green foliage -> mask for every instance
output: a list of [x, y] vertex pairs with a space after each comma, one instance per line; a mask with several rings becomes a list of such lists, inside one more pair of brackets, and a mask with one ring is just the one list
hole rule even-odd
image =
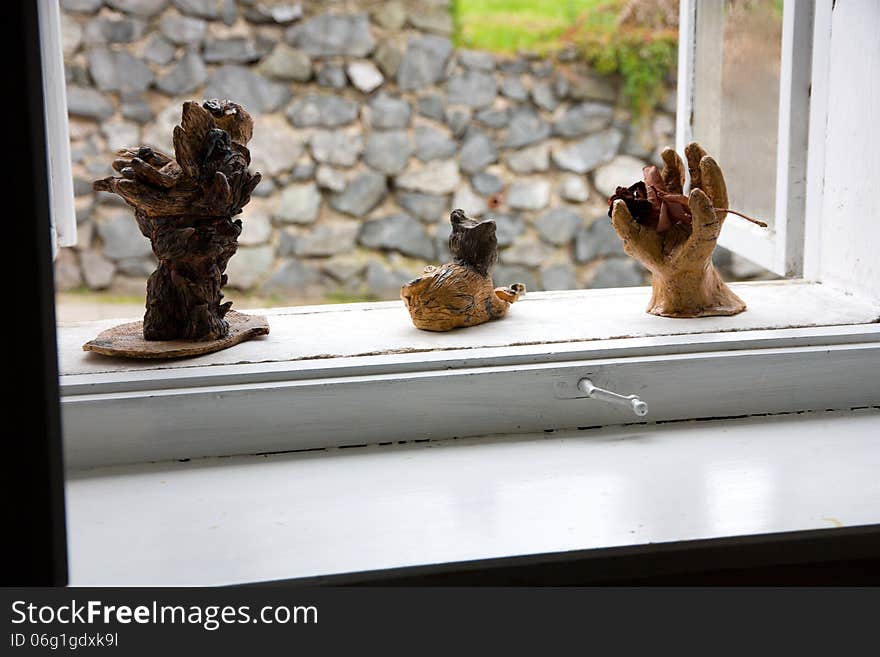
[[87, 303], [118, 304], [142, 304], [144, 300], [143, 295], [123, 294], [116, 294], [108, 292], [97, 292], [84, 286], [80, 286], [65, 291], [59, 294]]
[[677, 40], [672, 38], [627, 38], [621, 34], [619, 37], [600, 44], [590, 38], [580, 42], [579, 46], [586, 59], [592, 63], [597, 72], [606, 75], [620, 75], [623, 81], [623, 94], [628, 103], [636, 114], [644, 114], [662, 100], [667, 76], [675, 65], [677, 57]]
[[522, 49], [549, 55], [567, 46], [573, 46], [600, 74], [620, 76], [623, 82], [623, 95], [635, 114], [644, 114], [662, 98], [666, 79], [675, 66], [677, 54], [677, 29], [652, 16], [652, 25], [632, 24], [632, 20], [620, 25], [619, 18], [626, 4], [625, 0], [455, 0], [453, 5], [457, 46], [482, 49], [500, 53], [514, 53]]
[[349, 303], [373, 302], [380, 300], [377, 296], [370, 294], [359, 294], [343, 291], [334, 291], [327, 294], [324, 299], [326, 303], [344, 304]]
[[582, 13], [600, 4], [604, 0], [454, 0], [453, 5], [453, 18], [456, 28], [455, 41], [457, 46], [513, 54], [521, 49], [540, 53], [548, 53], [561, 47], [560, 38], [577, 20]]

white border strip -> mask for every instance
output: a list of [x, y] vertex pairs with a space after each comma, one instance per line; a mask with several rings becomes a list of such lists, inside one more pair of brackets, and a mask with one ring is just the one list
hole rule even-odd
[[77, 243], [77, 228], [75, 210], [67, 109], [66, 88], [60, 21], [60, 12], [58, 0], [39, 0], [38, 7], [41, 58], [43, 77], [44, 112], [47, 148], [47, 166], [49, 178], [49, 192], [53, 258], [57, 255], [57, 246], [70, 247]]

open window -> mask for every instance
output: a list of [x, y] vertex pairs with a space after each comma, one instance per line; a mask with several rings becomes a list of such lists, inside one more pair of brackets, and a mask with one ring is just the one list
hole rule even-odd
[[[798, 276], [804, 268], [805, 245], [823, 231], [821, 266], [814, 264], [810, 278], [734, 285], [750, 308], [740, 316], [683, 320], [645, 315], [649, 288], [550, 292], [528, 295], [505, 320], [442, 335], [414, 330], [399, 302], [271, 309], [271, 337], [191, 361], [159, 363], [105, 360], [84, 355], [79, 346], [113, 322], [74, 325], [61, 330], [61, 364], [68, 465], [77, 467], [149, 461], [601, 426], [620, 424], [871, 406], [880, 399], [875, 373], [878, 362], [878, 277], [868, 242], [841, 232], [837, 206], [824, 183], [827, 153], [841, 153], [834, 126], [844, 117], [826, 115], [838, 58], [827, 56], [831, 34], [831, 4], [786, 2], [778, 18], [778, 51], [769, 45], [770, 59], [763, 83], [778, 76], [779, 96], [755, 103], [763, 120], [752, 141], [726, 119], [724, 104], [733, 103], [747, 117], [753, 117], [750, 62], [735, 62], [737, 38], [751, 26], [738, 15], [738, 2], [689, 0], [681, 3], [679, 143], [696, 137], [721, 152], [738, 198], [765, 205], [739, 208], [772, 218], [772, 230], [763, 232], [744, 222], [726, 221], [721, 242], [748, 258], [787, 276]], [[637, 418], [625, 409], [589, 400], [576, 386], [582, 377], [622, 394], [639, 394], [652, 408], [647, 418]], [[864, 213], [846, 215], [859, 231], [877, 231]], [[859, 13], [838, 7], [843, 35]], [[776, 12], [778, 3], [758, 2], [760, 11]], [[880, 148], [858, 150], [867, 159]], [[860, 115], [849, 118], [867, 123], [871, 117]], [[877, 9], [862, 9], [877, 19]], [[753, 161], [760, 147], [762, 164]]]
[[[769, 224], [767, 231], [741, 222], [727, 222], [718, 244], [784, 277], [802, 276], [807, 182], [808, 135], [810, 128], [814, 41], [820, 54], [828, 37], [829, 3], [760, 0], [752, 3], [733, 0], [681, 1], [677, 142], [680, 149], [694, 139], [700, 142], [723, 163], [730, 196], [741, 201], [743, 212], [764, 218]], [[822, 88], [816, 88], [816, 95], [821, 98]], [[825, 63], [819, 58], [818, 69]]]
[[[879, 208], [871, 186], [880, 146], [871, 126], [878, 90], [880, 10], [875, 3], [785, 3], [778, 17], [778, 98], [760, 134], [765, 156], [760, 180], [765, 206], [736, 208], [773, 218], [770, 232], [728, 220], [720, 243], [789, 278], [732, 285], [750, 308], [736, 317], [670, 319], [644, 314], [651, 289], [571, 290], [530, 294], [505, 320], [445, 334], [419, 333], [398, 301], [270, 309], [271, 336], [190, 361], [144, 362], [102, 359], [82, 353], [81, 345], [118, 320], [72, 324], [59, 330], [62, 405], [71, 508], [73, 582], [223, 583], [520, 554], [816, 528], [830, 522], [815, 512], [828, 495], [855, 512], [842, 520], [850, 525], [875, 521], [869, 501], [880, 390], [880, 275], [875, 255]], [[711, 113], [725, 93], [724, 59], [705, 55], [739, 20], [735, 3], [681, 0], [679, 146], [694, 137], [725, 153]], [[503, 440], [509, 460], [491, 461], [498, 452], [461, 451], [444, 461], [442, 449], [421, 451], [416, 469], [405, 448], [383, 449], [390, 444], [533, 433], [525, 441]], [[647, 417], [587, 397], [577, 384], [584, 378], [620, 394], [638, 394], [651, 408]], [[733, 152], [724, 172], [748, 189], [751, 162]], [[795, 413], [831, 410], [835, 429], [818, 419], [804, 435]], [[334, 448], [365, 447], [366, 460], [331, 458]], [[737, 458], [741, 444], [760, 444], [746, 468]], [[612, 504], [593, 506], [586, 526], [583, 500], [614, 499]], [[313, 450], [328, 453], [260, 458], [245, 457]], [[800, 505], [805, 490], [821, 500]], [[845, 443], [830, 434], [845, 425]]]

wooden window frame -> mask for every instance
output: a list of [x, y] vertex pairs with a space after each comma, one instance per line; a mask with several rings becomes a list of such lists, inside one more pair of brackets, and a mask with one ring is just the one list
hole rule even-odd
[[[647, 315], [643, 310], [650, 289], [636, 288], [536, 294], [523, 300], [515, 315], [481, 328], [438, 336], [413, 329], [398, 302], [268, 310], [272, 335], [236, 351], [177, 365], [105, 365], [75, 351], [87, 335], [102, 327], [95, 322], [61, 329], [62, 398], [67, 466], [76, 468], [203, 457], [282, 452], [347, 446], [678, 420], [863, 407], [880, 404], [880, 324], [880, 305], [811, 282], [783, 281], [733, 285], [753, 306], [737, 318], [674, 320]], [[649, 416], [641, 419], [625, 408], [588, 399], [576, 389], [580, 377], [624, 394], [638, 393], [650, 406]]]
[[[853, 429], [845, 426], [863, 415], [862, 443], [871, 450], [876, 410], [851, 411], [880, 401], [880, 315], [869, 299], [866, 312], [837, 314], [853, 302], [851, 291], [811, 282], [785, 280], [776, 284], [779, 309], [771, 327], [736, 330], [742, 317], [725, 319], [725, 329], [704, 330], [714, 320], [669, 321], [670, 330], [636, 336], [629, 334], [643, 313], [645, 289], [546, 293], [547, 300], [572, 313], [573, 331], [613, 306], [630, 312], [618, 335], [598, 335], [592, 339], [543, 341], [546, 327], [535, 321], [530, 343], [209, 366], [201, 359], [170, 368], [61, 375], [68, 467], [81, 470], [68, 478], [73, 584], [120, 584], [122, 579], [107, 574], [150, 576], [139, 584], [217, 584], [293, 577], [312, 576], [299, 583], [328, 583], [327, 574], [359, 569], [332, 582], [376, 580], [363, 570], [409, 567], [419, 571], [384, 571], [384, 581], [459, 569], [467, 572], [528, 563], [550, 564], [535, 581], [543, 584], [555, 573], [562, 584], [573, 582], [572, 570], [558, 567], [604, 556], [624, 561], [593, 561], [586, 582], [623, 572], [633, 576], [694, 571], [695, 550], [728, 550], [722, 565], [779, 564], [780, 548], [792, 559], [792, 544], [817, 560], [832, 558], [827, 539], [845, 541], [860, 536], [872, 540], [843, 550], [849, 559], [876, 555], [877, 526], [812, 529], [852, 521], [844, 512], [870, 510], [862, 478], [799, 487], [831, 492], [847, 506], [830, 505], [836, 516], [810, 519], [810, 532], [760, 534], [780, 527], [749, 514], [750, 526], [736, 536], [680, 535], [677, 542], [658, 545], [648, 537], [571, 545], [568, 523], [555, 526], [562, 539], [539, 555], [528, 541], [541, 534], [522, 512], [531, 506], [537, 518], [571, 492], [552, 466], [535, 477], [534, 455], [542, 433], [523, 440], [519, 463], [544, 496], [528, 495], [513, 513], [514, 541], [498, 532], [491, 504], [469, 515], [454, 508], [469, 492], [496, 454], [468, 455], [467, 467], [443, 468], [443, 459], [429, 458], [435, 495], [425, 496], [422, 482], [378, 508], [393, 532], [367, 514], [347, 513], [351, 499], [388, 497], [384, 484], [360, 489], [364, 469], [385, 477], [389, 459], [408, 472], [407, 449], [389, 450], [369, 463], [321, 458], [320, 470], [337, 478], [340, 503], [333, 505], [297, 477], [312, 458], [274, 458], [275, 475], [267, 486], [263, 459], [221, 459], [198, 464], [142, 464], [146, 461], [304, 449], [361, 442], [366, 435], [415, 440], [455, 437], [451, 432], [505, 433], [556, 428], [576, 419], [578, 425], [627, 425], [633, 419], [618, 410], [564, 392], [585, 374], [608, 386], [642, 392], [655, 410], [648, 420], [713, 419], [710, 423], [687, 423], [707, 440], [707, 462], [729, 460], [734, 469], [740, 445], [725, 432], [738, 421], [749, 425], [748, 443], [773, 445], [784, 469], [795, 453], [821, 470], [827, 466], [811, 449], [831, 442], [840, 473], [866, 467], [851, 451]], [[642, 458], [647, 494], [637, 501], [650, 521], [657, 517], [651, 485], [657, 472], [666, 476], [658, 489], [675, 491], [680, 463], [659, 467], [643, 449], [652, 445], [668, 457], [676, 453], [662, 438], [683, 425], [559, 433], [560, 443], [593, 447], [615, 443], [635, 462]], [[730, 416], [799, 412], [813, 408], [843, 410], [843, 424], [829, 424], [820, 443], [800, 440], [797, 417], [732, 420]], [[776, 326], [795, 305], [790, 299], [805, 291], [815, 304], [813, 321], [793, 326]], [[383, 303], [334, 309], [341, 331], [352, 328], [364, 311], [382, 311]], [[795, 486], [783, 498], [782, 519], [803, 508]], [[821, 228], [821, 207], [806, 197], [808, 254], [811, 221]], [[825, 168], [820, 147], [810, 149], [807, 177]], [[825, 136], [813, 101], [810, 134], [820, 146]], [[494, 545], [463, 554], [481, 528]], [[301, 541], [315, 528], [333, 528], [328, 541]], [[408, 520], [396, 502], [413, 498], [416, 516]], [[497, 571], [493, 583], [507, 583], [522, 572]], [[197, 523], [187, 513], [195, 502], [207, 506]], [[681, 499], [698, 509], [705, 497], [698, 491]], [[755, 299], [757, 287], [736, 286], [746, 300]], [[576, 468], [594, 456], [593, 450], [570, 459]], [[516, 323], [514, 315], [492, 327], [503, 332]], [[95, 466], [137, 462], [141, 465], [82, 471]], [[303, 499], [288, 523], [289, 503], [301, 494]], [[443, 534], [440, 541], [423, 540], [432, 526]], [[745, 550], [756, 542], [768, 545], [759, 556]], [[681, 519], [680, 499], [664, 507]], [[240, 543], [219, 540], [221, 526]], [[479, 327], [460, 334], [478, 342]], [[310, 309], [279, 309], [275, 313], [309, 313]], [[680, 454], [692, 454], [691, 444], [682, 440]], [[501, 477], [494, 484], [500, 488], [517, 481]], [[582, 421], [566, 409], [586, 409]], [[416, 420], [430, 435], [413, 431]], [[728, 486], [743, 489], [736, 477]]]
[[[66, 371], [64, 350], [77, 351], [80, 334], [65, 343], [62, 327], [62, 407], [64, 411], [66, 465], [75, 469], [125, 463], [312, 449], [374, 443], [555, 430], [580, 427], [833, 409], [843, 410], [880, 403], [880, 331], [877, 299], [856, 300], [852, 290], [836, 290], [818, 281], [789, 280], [772, 284], [775, 311], [753, 325], [754, 309], [716, 325], [710, 320], [662, 320], [664, 327], [633, 331], [642, 317], [647, 289], [591, 290], [529, 295], [515, 315], [525, 315], [531, 300], [548, 300], [556, 322], [571, 329], [548, 339], [546, 320], [534, 315], [526, 335], [480, 344], [487, 330], [503, 336], [514, 327], [514, 318], [456, 333], [464, 343], [443, 347], [445, 338], [433, 336], [429, 346], [379, 343], [360, 353], [322, 352], [212, 364], [204, 359], [166, 369], [95, 372]], [[809, 150], [801, 142], [802, 122], [788, 128], [783, 194], [786, 222], [772, 235], [772, 264], [789, 274], [801, 267], [804, 241], [821, 229], [821, 183], [803, 195], [800, 174], [821, 178], [824, 113], [821, 89], [827, 89], [828, 66], [806, 65], [795, 49], [806, 48], [808, 26], [813, 24], [812, 60], [822, 64], [830, 37], [831, 5], [790, 2], [785, 4], [783, 64], [792, 68], [782, 76], [788, 89], [780, 107], [792, 111], [809, 101]], [[692, 107], [695, 19], [708, 3], [682, 0], [678, 141], [686, 141]], [[618, 408], [559, 391], [586, 376], [622, 394], [640, 393], [652, 408], [644, 421]], [[336, 324], [311, 329], [321, 336], [343, 336], [362, 319], [363, 310], [395, 307], [395, 319], [370, 329], [381, 337], [391, 327], [410, 327], [405, 312], [396, 302], [336, 307]], [[616, 331], [591, 331], [596, 318], [606, 320], [614, 308]], [[808, 69], [813, 81], [812, 101], [800, 93]], [[791, 323], [789, 316], [806, 305], [811, 317]], [[274, 330], [271, 339], [297, 340], [297, 333]], [[302, 308], [275, 310], [279, 314], [319, 312]], [[746, 287], [741, 294], [748, 302], [756, 293]], [[727, 223], [724, 234], [737, 231], [737, 224]], [[796, 210], [805, 206], [807, 221]]]
[[[821, 167], [820, 131], [825, 119], [824, 96], [827, 86], [827, 49], [830, 38], [831, 1], [786, 0], [783, 8], [780, 78], [777, 163], [774, 220], [770, 228], [765, 230], [744, 222], [728, 222], [718, 241], [720, 245], [779, 275], [793, 277], [804, 276], [804, 253], [808, 230], [817, 228], [816, 222], [807, 219], [808, 211], [815, 212], [816, 194], [821, 188], [807, 182]], [[721, 73], [718, 57], [701, 56], [701, 50], [718, 41], [723, 30], [724, 0], [682, 0], [680, 7], [680, 50], [678, 76], [677, 148], [681, 151], [693, 138], [696, 105], [713, 105]]]
[[40, 0], [37, 4], [44, 104], [44, 119], [46, 138], [46, 166], [50, 204], [50, 229], [53, 260], [57, 253], [58, 247], [75, 247], [77, 240], [77, 226], [75, 208], [69, 130], [67, 115], [66, 84], [61, 34], [60, 9], [58, 0]]

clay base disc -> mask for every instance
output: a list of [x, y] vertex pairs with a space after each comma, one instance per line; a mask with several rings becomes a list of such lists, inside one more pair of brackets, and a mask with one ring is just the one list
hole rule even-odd
[[200, 342], [181, 340], [157, 341], [148, 341], [143, 338], [143, 321], [127, 323], [103, 331], [94, 339], [83, 345], [83, 350], [98, 353], [106, 356], [145, 359], [165, 359], [195, 356], [219, 351], [255, 337], [269, 333], [268, 321], [264, 316], [250, 315], [229, 311], [225, 317], [229, 324], [230, 330], [227, 336], [218, 340]]

